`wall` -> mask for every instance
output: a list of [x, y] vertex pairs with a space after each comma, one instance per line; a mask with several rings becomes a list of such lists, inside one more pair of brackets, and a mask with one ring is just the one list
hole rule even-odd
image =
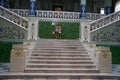
[[14, 41], [19, 40], [17, 41], [27, 39], [27, 31], [23, 29], [22, 28], [10, 23], [3, 19], [0, 19], [0, 41], [12, 41], [13, 40]]
[[106, 27], [100, 29], [90, 34], [93, 35], [91, 37], [91, 41], [93, 41], [99, 44], [104, 44], [111, 45], [115, 44], [113, 45], [120, 45], [120, 25], [119, 21], [117, 22], [116, 22]]

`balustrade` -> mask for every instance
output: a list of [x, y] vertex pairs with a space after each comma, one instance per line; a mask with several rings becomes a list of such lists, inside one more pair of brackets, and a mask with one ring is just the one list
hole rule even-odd
[[[27, 19], [20, 16], [19, 15], [12, 12], [5, 8], [0, 6], [0, 16], [1, 16], [17, 24], [18, 25], [19, 25], [24, 28], [27, 29], [28, 29], [28, 20]], [[16, 11], [15, 11], [16, 13], [18, 12]]]
[[[103, 18], [97, 20], [90, 23], [90, 31], [93, 32], [105, 26], [106, 25], [118, 20], [120, 20], [120, 12], [116, 12], [118, 13], [114, 13], [107, 16]], [[94, 28], [93, 29], [93, 27], [94, 27]]]
[[120, 39], [120, 26], [116, 26], [120, 24], [116, 23], [117, 24], [113, 25], [108, 26], [108, 25], [113, 23], [116, 22], [120, 21], [120, 12], [116, 12], [116, 13], [111, 14], [105, 17], [92, 22], [89, 24], [90, 28], [90, 33], [89, 34], [91, 35], [89, 35], [91, 39], [90, 40], [90, 41], [95, 42], [100, 42], [101, 44], [101, 42], [105, 44], [114, 44], [118, 43], [119, 45]]
[[[40, 10], [36, 10], [36, 17], [47, 18], [56, 18], [69, 19], [80, 19], [80, 12], [74, 12], [60, 11], [50, 11]], [[86, 16], [86, 20], [96, 20], [103, 17], [104, 16], [106, 15], [95, 13], [87, 13]], [[25, 9], [9, 9], [12, 11], [22, 16], [27, 17], [29, 16], [29, 10]]]

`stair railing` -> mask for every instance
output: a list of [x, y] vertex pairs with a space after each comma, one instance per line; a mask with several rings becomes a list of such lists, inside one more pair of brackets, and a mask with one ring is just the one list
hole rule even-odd
[[[112, 42], [113, 40], [111, 40], [111, 38], [109, 36], [105, 36], [105, 35], [109, 35], [110, 34], [111, 35], [113, 32], [112, 32], [109, 30], [108, 32], [107, 29], [111, 29], [112, 27], [110, 25], [116, 22], [120, 21], [120, 11], [119, 12], [115, 12], [115, 13], [110, 14], [110, 15], [107, 16], [97, 20], [96, 20], [90, 23], [89, 25], [89, 35], [88, 36], [90, 36], [89, 41], [93, 41], [93, 42], [96, 42], [99, 41], [99, 42], [105, 42], [106, 40], [105, 39], [109, 40], [107, 42], [110, 42], [110, 39]], [[119, 42], [118, 38], [119, 38], [118, 32], [116, 36], [115, 35], [112, 35], [115, 36], [116, 39], [114, 40], [114, 42]], [[104, 39], [105, 41], [103, 41], [103, 39], [101, 40], [100, 35], [99, 34], [101, 33], [101, 35], [104, 35], [104, 37], [105, 39]], [[115, 30], [120, 30], [116, 28], [116, 26], [115, 25], [112, 31], [115, 31]], [[104, 34], [109, 32], [109, 34]], [[100, 33], [98, 33], [99, 31], [101, 31]], [[95, 40], [97, 38], [97, 41]], [[95, 36], [97, 36], [95, 37]], [[110, 27], [109, 26], [110, 26]], [[111, 28], [110, 27], [111, 27]], [[104, 28], [104, 29], [103, 29]], [[102, 31], [101, 30], [102, 30]], [[98, 31], [98, 32], [97, 31]], [[115, 33], [116, 34], [116, 33]], [[111, 36], [112, 37], [112, 36]], [[106, 37], [106, 38], [105, 37]]]
[[28, 30], [28, 20], [25, 18], [13, 12], [8, 9], [4, 8], [5, 7], [0, 6], [0, 17], [9, 21], [17, 25], [18, 26], [19, 26], [27, 30]]
[[120, 10], [119, 12], [113, 13], [109, 15], [94, 21], [89, 24], [90, 26], [90, 33], [91, 33], [100, 29], [107, 26], [108, 25], [113, 23], [119, 20], [120, 20]]
[[[44, 10], [36, 10], [36, 17], [45, 18], [55, 18], [68, 19], [80, 19], [80, 12], [75, 12], [61, 11], [50, 11], [46, 10], [48, 11]], [[105, 16], [105, 15], [97, 13], [86, 13], [86, 20], [96, 20]], [[25, 17], [29, 17], [29, 10], [27, 9], [9, 9], [12, 11], [20, 15]]]

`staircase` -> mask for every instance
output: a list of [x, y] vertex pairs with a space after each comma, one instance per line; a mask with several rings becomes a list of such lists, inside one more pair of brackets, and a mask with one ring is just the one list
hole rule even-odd
[[45, 39], [37, 41], [35, 48], [33, 49], [31, 54], [27, 57], [29, 58], [25, 70], [26, 73], [67, 73], [65, 74], [70, 73], [98, 73], [99, 71], [87, 52], [82, 45], [79, 40], [52, 40], [48, 39], [50, 40], [43, 40]]
[[[91, 53], [90, 55], [87, 50], [83, 47], [83, 43], [82, 43], [78, 40], [67, 40], [49, 39], [40, 39], [35, 42], [34, 48], [30, 49], [30, 51], [27, 55], [25, 59], [26, 59], [26, 63], [25, 67], [24, 72], [13, 72], [0, 74], [0, 79], [9, 79], [30, 80], [51, 80], [120, 80], [120, 76], [118, 75], [114, 75], [110, 73], [100, 73], [100, 72], [91, 57]], [[22, 58], [24, 56], [22, 55], [21, 55]], [[18, 55], [19, 58], [20, 60], [20, 55], [19, 57]]]

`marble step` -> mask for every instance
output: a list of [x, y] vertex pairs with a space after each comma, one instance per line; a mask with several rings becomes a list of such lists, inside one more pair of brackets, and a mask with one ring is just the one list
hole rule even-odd
[[85, 57], [81, 56], [44, 56], [40, 55], [42, 56], [30, 56], [31, 59], [31, 57], [34, 58], [32, 57], [41, 58], [53, 58], [64, 59], [64, 58], [68, 59], [72, 59], [73, 57], [73, 59], [86, 58], [91, 58], [88, 56], [83, 56]]
[[78, 40], [40, 40], [38, 41], [37, 42], [37, 43], [46, 42], [60, 42], [63, 43], [61, 42], [65, 43], [63, 42], [68, 43], [66, 42], [71, 43], [80, 43], [80, 41]]
[[83, 46], [75, 45], [51, 45], [53, 44], [47, 45], [37, 45], [36, 43], [35, 47], [49, 47], [62, 48], [85, 48]]
[[87, 54], [65, 54], [61, 53], [63, 54], [59, 54], [55, 53], [57, 54], [47, 53], [32, 53], [31, 56], [50, 56], [57, 57], [55, 56], [63, 57], [61, 56], [72, 57], [77, 57], [75, 56], [80, 57], [89, 57], [89, 55]]
[[43, 57], [35, 56], [31, 56], [30, 59], [45, 60], [62, 60], [60, 59], [65, 60], [93, 60], [91, 58], [87, 57], [75, 57], [77, 58], [73, 57]]
[[120, 80], [120, 75], [118, 75], [107, 73], [4, 73], [0, 74], [0, 79], [2, 80], [6, 79], [4, 80], [8, 79], [6, 80], [10, 79], [14, 79], [17, 80], [18, 79], [22, 79], [29, 80], [30, 79], [31, 80], [31, 78], [34, 79], [34, 78], [38, 80], [95, 80], [93, 79], [98, 80], [107, 80], [105, 79], [110, 80], [108, 79], [113, 80]]
[[78, 47], [73, 46], [75, 47], [71, 46], [72, 47], [64, 46], [36, 46], [33, 48], [39, 48], [44, 50], [45, 48], [45, 50], [48, 49], [83, 49], [86, 50], [82, 47], [80, 47], [76, 46]]
[[32, 73], [97, 73], [100, 72], [96, 69], [83, 69], [69, 68], [25, 68], [25, 72]]
[[89, 52], [85, 51], [60, 51], [62, 50], [58, 51], [50, 50], [49, 51], [41, 50], [32, 50], [33, 53], [44, 53], [42, 52], [46, 53], [44, 52], [49, 53], [70, 53], [75, 54], [73, 53], [78, 53], [81, 54], [79, 53], [86, 54]]
[[94, 62], [92, 61], [87, 60], [89, 61], [82, 60], [80, 61], [81, 60], [77, 61], [79, 60], [29, 60], [28, 63], [37, 63], [44, 64], [42, 63], [47, 64], [94, 64]]
[[66, 52], [67, 53], [55, 52], [43, 52], [37, 51], [31, 51], [35, 53], [31, 53], [31, 55], [35, 55], [33, 54], [37, 55], [62, 55], [60, 56], [65, 55], [69, 55], [73, 56], [71, 55], [75, 56], [79, 55], [77, 56], [80, 56], [84, 55], [82, 56], [87, 55], [89, 54], [86, 52], [75, 53], [71, 53], [70, 51], [70, 53]]
[[63, 48], [65, 49], [58, 48], [54, 49], [48, 48], [50, 49], [44, 49], [37, 47], [38, 48], [34, 48], [34, 50], [38, 50], [47, 51], [87, 51], [84, 49], [74, 49], [70, 48], [72, 49], [68, 48]]
[[96, 68], [96, 65], [94, 64], [39, 64], [35, 63], [37, 64], [33, 63], [28, 63], [26, 66], [26, 68], [84, 68], [85, 69]]

